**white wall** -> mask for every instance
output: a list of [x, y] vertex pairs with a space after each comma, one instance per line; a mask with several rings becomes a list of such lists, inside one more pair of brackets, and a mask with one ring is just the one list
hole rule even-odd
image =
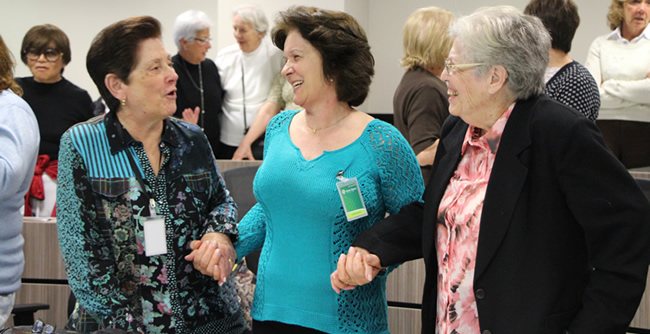
[[[457, 16], [467, 15], [481, 6], [510, 5], [523, 10], [530, 0], [481, 0], [477, 1], [467, 0], [446, 1], [438, 0], [370, 0], [369, 27], [368, 35], [376, 63], [376, 72], [367, 104], [368, 113], [392, 113], [392, 101], [393, 93], [403, 74], [403, 69], [399, 67], [399, 60], [402, 56], [402, 27], [408, 16], [419, 7], [435, 6], [447, 9]], [[594, 38], [610, 31], [606, 23], [606, 16], [608, 4], [603, 1], [594, 2], [589, 0], [574, 0], [578, 6], [581, 19], [581, 23], [574, 38], [570, 55], [579, 62], [584, 63], [590, 45]]]
[[[52, 23], [61, 28], [71, 40], [72, 60], [65, 70], [64, 77], [88, 91], [93, 99], [100, 96], [85, 69], [85, 56], [92, 39], [102, 28], [115, 21], [135, 15], [151, 15], [159, 19], [163, 25], [163, 41], [169, 52], [173, 54], [177, 51], [172, 39], [172, 27], [176, 16], [187, 9], [198, 9], [206, 12], [215, 24], [211, 32], [213, 39], [213, 48], [207, 56], [214, 59], [218, 50], [235, 42], [232, 36], [231, 11], [235, 6], [246, 3], [257, 3], [264, 9], [270, 22], [274, 21], [275, 13], [296, 4], [346, 11], [356, 17], [367, 33], [376, 62], [376, 73], [368, 100], [360, 109], [374, 113], [392, 113], [392, 96], [403, 72], [398, 64], [402, 53], [401, 32], [403, 23], [411, 12], [420, 7], [435, 6], [446, 8], [458, 16], [468, 14], [478, 7], [503, 4], [512, 5], [522, 10], [529, 0], [458, 0], [454, 1], [426, 0], [255, 0], [248, 1], [236, 0], [112, 0], [108, 1], [66, 0], [51, 1], [33, 0], [11, 1], [11, 7], [5, 6], [0, 24], [0, 32], [17, 61], [16, 76], [30, 76], [29, 69], [19, 60], [22, 38], [28, 29], [36, 24]], [[607, 3], [594, 3], [588, 0], [575, 0], [579, 7], [582, 21], [574, 39], [572, 55], [577, 61], [584, 62], [590, 42], [597, 36], [608, 32], [606, 21]]]

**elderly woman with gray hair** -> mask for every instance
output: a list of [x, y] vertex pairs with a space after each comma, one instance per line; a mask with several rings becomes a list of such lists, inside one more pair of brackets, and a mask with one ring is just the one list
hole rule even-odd
[[173, 30], [174, 40], [178, 49], [178, 53], [172, 57], [173, 66], [178, 76], [177, 86], [177, 107], [174, 116], [195, 124], [198, 124], [207, 136], [215, 156], [218, 156], [220, 126], [218, 116], [221, 112], [222, 100], [224, 92], [217, 67], [214, 62], [206, 57], [207, 52], [211, 47], [210, 29], [212, 24], [205, 12], [194, 10], [189, 10], [177, 16]]
[[608, 150], [595, 124], [579, 113], [542, 94], [551, 41], [548, 32], [538, 18], [526, 15], [511, 6], [481, 8], [451, 25], [450, 33], [454, 41], [441, 78], [447, 82], [451, 115], [444, 124], [430, 180], [422, 202], [413, 203], [361, 233], [346, 256], [341, 257], [331, 280], [336, 289], [353, 289], [372, 280], [381, 267], [423, 257], [426, 267], [422, 314], [422, 333], [532, 333], [624, 333], [636, 311], [645, 288], [650, 240], [650, 205], [628, 172]]
[[[220, 50], [217, 56], [216, 61], [220, 73], [222, 86], [226, 92], [223, 103], [223, 113], [221, 117], [221, 135], [222, 152], [217, 158], [231, 159], [235, 152], [258, 113], [261, 106], [265, 103], [273, 81], [284, 65], [284, 61], [281, 51], [264, 38], [269, 28], [269, 24], [265, 14], [260, 7], [253, 5], [243, 5], [233, 9], [233, 34], [238, 43]], [[256, 159], [262, 159], [261, 145], [257, 144], [253, 148], [253, 153]]]

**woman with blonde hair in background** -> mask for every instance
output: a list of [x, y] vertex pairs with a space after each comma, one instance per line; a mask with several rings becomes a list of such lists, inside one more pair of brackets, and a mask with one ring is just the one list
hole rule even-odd
[[448, 36], [447, 29], [453, 18], [453, 14], [444, 9], [432, 7], [418, 9], [408, 17], [403, 29], [403, 45], [404, 55], [399, 64], [407, 69], [395, 92], [393, 100], [394, 122], [395, 126], [409, 142], [418, 158], [425, 184], [428, 181], [440, 134], [442, 124], [449, 114], [446, 87], [440, 76], [444, 68], [444, 63], [453, 42]]

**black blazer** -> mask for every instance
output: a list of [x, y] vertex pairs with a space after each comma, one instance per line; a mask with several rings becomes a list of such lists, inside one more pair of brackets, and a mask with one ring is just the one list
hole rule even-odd
[[[481, 219], [474, 282], [480, 324], [482, 333], [504, 334], [564, 333], [567, 329], [576, 334], [623, 333], [634, 315], [644, 291], [650, 256], [650, 204], [626, 169], [609, 152], [596, 126], [582, 115], [543, 95], [517, 102], [504, 131], [487, 188]], [[461, 147], [468, 125], [458, 117], [450, 116], [444, 125], [430, 180], [424, 194], [424, 203], [413, 203], [362, 233], [353, 244], [378, 255], [384, 266], [423, 257], [426, 265], [426, 276], [422, 306], [422, 333], [435, 333], [437, 260], [435, 254], [436, 217], [440, 200], [461, 158]]]

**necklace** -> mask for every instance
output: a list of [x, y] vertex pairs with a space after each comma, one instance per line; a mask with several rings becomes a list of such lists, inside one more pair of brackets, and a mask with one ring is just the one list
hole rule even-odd
[[317, 128], [312, 128], [307, 122], [305, 116], [305, 124], [311, 129], [314, 134], [319, 130], [324, 130], [332, 127], [338, 124], [339, 123], [352, 113], [352, 111], [348, 111], [345, 115], [335, 122], [325, 127]]
[[199, 81], [199, 85], [197, 85], [189, 71], [187, 67], [186, 62], [184, 59], [179, 60], [182, 64], [185, 71], [193, 86], [198, 90], [200, 94], [200, 98], [201, 108], [199, 116], [200, 116], [199, 125], [204, 132], [204, 123], [203, 118], [204, 110], [204, 92], [203, 88], [202, 71], [201, 64], [199, 61], [198, 67]]

